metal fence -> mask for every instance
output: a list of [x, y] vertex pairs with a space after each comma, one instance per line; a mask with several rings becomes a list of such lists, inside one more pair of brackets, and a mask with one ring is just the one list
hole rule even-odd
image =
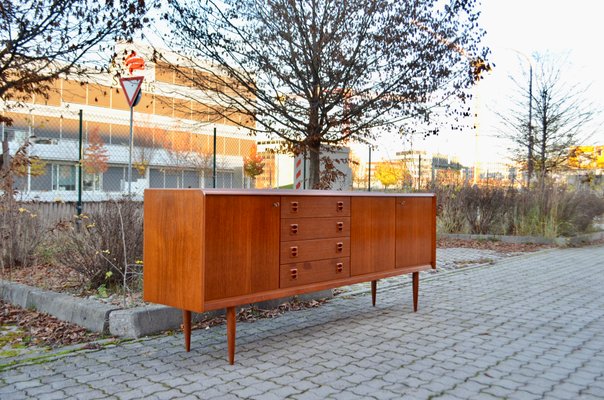
[[[177, 118], [147, 117], [142, 113], [135, 114], [131, 150], [128, 112], [100, 111], [91, 108], [79, 109], [52, 107], [37, 107], [34, 112], [23, 109], [6, 113], [13, 121], [10, 126], [3, 124], [0, 131], [2, 140], [7, 137], [12, 154], [26, 141], [32, 144], [26, 149], [33, 158], [27, 170], [16, 171], [15, 186], [20, 201], [63, 202], [97, 202], [131, 194], [134, 199], [142, 200], [144, 188], [259, 188], [292, 187], [295, 160], [292, 156], [272, 152], [278, 143], [258, 142], [258, 154], [262, 156], [263, 173], [254, 178], [246, 174], [246, 166], [256, 149], [256, 140], [232, 126], [221, 124], [182, 125]], [[358, 190], [386, 190], [409, 191], [425, 190], [433, 183], [517, 186], [526, 180], [516, 166], [499, 163], [463, 165], [450, 156], [422, 151], [400, 151], [390, 158], [376, 160], [370, 147], [365, 147], [361, 155], [342, 153], [336, 156], [348, 163], [343, 170], [349, 177], [340, 188]], [[603, 185], [601, 170], [593, 176], [589, 176], [589, 185]], [[582, 182], [585, 177], [571, 174], [571, 183]]]
[[131, 148], [129, 121], [122, 117], [87, 115], [86, 110], [54, 109], [35, 113], [9, 113], [13, 121], [10, 126], [2, 124], [0, 137], [8, 139], [10, 151], [13, 155], [25, 142], [31, 143], [27, 150], [32, 160], [27, 170], [15, 171], [15, 188], [18, 192], [19, 200], [59, 201], [68, 202], [79, 201], [100, 201], [131, 194], [136, 199], [141, 199], [144, 188], [238, 188], [251, 187], [254, 181], [244, 174], [245, 159], [251, 152], [255, 142], [252, 138], [236, 133], [232, 127], [220, 125], [175, 126], [173, 121], [160, 122], [141, 119], [134, 119]]

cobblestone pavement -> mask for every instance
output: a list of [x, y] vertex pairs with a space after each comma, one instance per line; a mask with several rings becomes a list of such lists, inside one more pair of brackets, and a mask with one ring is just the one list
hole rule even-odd
[[[498, 252], [493, 250], [466, 248], [437, 248], [437, 266], [436, 270], [421, 271], [420, 276], [421, 280], [432, 275], [455, 270], [462, 268], [471, 267], [494, 263], [495, 261], [514, 256], [525, 254], [517, 252], [507, 253]], [[381, 289], [389, 288], [392, 286], [398, 286], [411, 283], [411, 275], [404, 275], [381, 280], [379, 284]], [[366, 282], [344, 287], [339, 289], [343, 293], [355, 293], [369, 290], [371, 283]]]
[[236, 364], [230, 367], [226, 360], [226, 340], [224, 326], [193, 332], [191, 353], [184, 353], [182, 335], [164, 336], [107, 347], [96, 351], [80, 351], [32, 365], [19, 365], [0, 373], [0, 399], [36, 398], [45, 399], [74, 398], [164, 399], [175, 398], [342, 399], [433, 398], [460, 399], [477, 398], [546, 399], [604, 398], [604, 246], [585, 248], [550, 250], [497, 260], [495, 264], [426, 276], [421, 284], [419, 312], [412, 313], [411, 288], [407, 285], [393, 285], [378, 292], [378, 305], [372, 309], [369, 294], [343, 295], [318, 308], [288, 313], [274, 319], [238, 324]]

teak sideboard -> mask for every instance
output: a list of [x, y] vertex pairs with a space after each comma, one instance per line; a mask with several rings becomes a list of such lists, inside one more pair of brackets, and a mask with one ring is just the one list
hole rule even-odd
[[190, 351], [191, 313], [226, 308], [229, 363], [234, 364], [235, 340], [235, 307], [241, 305], [368, 281], [372, 283], [372, 301], [375, 306], [377, 280], [407, 273], [413, 274], [413, 305], [417, 311], [419, 284], [419, 271], [436, 267], [436, 199], [434, 194], [395, 194], [328, 191], [195, 189], [146, 189], [144, 201], [144, 300], [182, 309], [186, 351]]

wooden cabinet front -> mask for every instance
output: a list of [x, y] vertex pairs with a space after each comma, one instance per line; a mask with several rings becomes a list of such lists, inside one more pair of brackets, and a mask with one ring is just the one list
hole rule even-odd
[[303, 192], [292, 195], [292, 191], [244, 191], [177, 189], [149, 189], [145, 195], [145, 253], [144, 286], [145, 300], [195, 311], [214, 309], [303, 293], [306, 289], [313, 290], [346, 284], [385, 277], [420, 270], [435, 264], [435, 199], [433, 195], [398, 195], [331, 192]]
[[205, 255], [206, 274], [205, 279], [205, 300], [212, 300], [239, 296], [277, 289], [279, 285], [279, 255], [276, 250], [279, 246], [280, 196], [234, 196], [206, 196]]
[[285, 218], [281, 220], [281, 241], [289, 241], [302, 240], [344, 237], [350, 237], [350, 217], [329, 217], [327, 218]]
[[351, 241], [351, 275], [356, 276], [375, 272], [393, 270], [395, 262], [395, 230], [396, 226], [395, 199], [391, 197], [353, 197], [352, 202]]
[[300, 262], [317, 260], [350, 256], [350, 238], [328, 238], [326, 239], [320, 239], [300, 241], [294, 241], [282, 242], [280, 254], [281, 258], [281, 264], [296, 262]]
[[350, 197], [346, 196], [317, 196], [313, 197], [309, 196], [283, 196], [281, 214], [282, 218], [291, 218], [300, 217], [304, 218], [311, 217], [315, 218], [320, 217], [327, 217], [350, 216]]
[[431, 265], [435, 268], [435, 241], [436, 237], [435, 214], [435, 202], [433, 197], [398, 197], [396, 200], [396, 267], [401, 269], [425, 265]]
[[281, 265], [280, 270], [280, 277], [281, 287], [285, 288], [320, 282], [322, 282], [344, 278], [350, 276], [350, 258], [337, 258], [324, 260], [303, 262]]

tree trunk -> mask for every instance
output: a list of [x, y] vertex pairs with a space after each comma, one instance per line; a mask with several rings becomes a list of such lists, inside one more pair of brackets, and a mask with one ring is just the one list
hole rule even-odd
[[9, 148], [8, 135], [4, 135], [2, 142], [2, 157], [0, 160], [0, 170], [4, 171], [3, 170], [8, 168], [9, 162]]
[[546, 168], [547, 153], [546, 152], [549, 130], [549, 117], [548, 102], [547, 91], [542, 93], [542, 106], [543, 110], [542, 117], [542, 133], [541, 138], [539, 159], [541, 180], [543, 181], [547, 173]]
[[8, 134], [5, 134], [2, 143], [2, 157], [0, 160], [0, 190], [7, 192], [9, 192], [12, 187], [11, 176], [10, 172], [8, 171], [10, 164], [10, 158], [9, 145]]
[[320, 160], [321, 156], [320, 147], [320, 142], [316, 141], [308, 145], [309, 155], [309, 188], [314, 189], [320, 188]]
[[314, 189], [320, 189], [320, 167], [321, 141], [319, 117], [320, 110], [319, 105], [320, 92], [321, 92], [319, 77], [315, 77], [315, 81], [313, 87], [313, 92], [312, 97], [309, 101], [309, 121], [307, 133], [307, 147], [309, 154], [309, 188]]

